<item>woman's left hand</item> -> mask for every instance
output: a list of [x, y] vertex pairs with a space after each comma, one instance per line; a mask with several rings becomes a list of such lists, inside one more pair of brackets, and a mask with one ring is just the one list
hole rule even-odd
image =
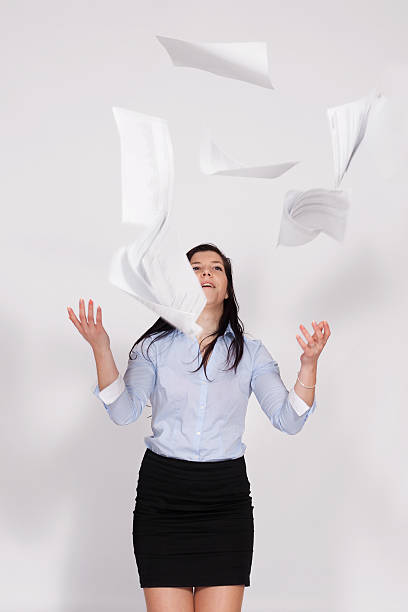
[[304, 351], [300, 357], [302, 365], [305, 364], [316, 364], [319, 357], [330, 335], [330, 329], [327, 321], [322, 321], [318, 324], [313, 320], [312, 325], [315, 330], [312, 337], [303, 325], [299, 326], [306, 339], [306, 344], [300, 335], [295, 335], [301, 347]]

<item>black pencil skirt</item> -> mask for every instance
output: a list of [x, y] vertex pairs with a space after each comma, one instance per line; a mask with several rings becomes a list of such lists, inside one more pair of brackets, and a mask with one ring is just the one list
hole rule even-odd
[[133, 546], [141, 587], [212, 586], [241, 584], [250, 587], [250, 574], [252, 562], [254, 537], [254, 525], [252, 500], [244, 456], [234, 459], [207, 462], [191, 461], [159, 455], [147, 448], [140, 466], [133, 517]]

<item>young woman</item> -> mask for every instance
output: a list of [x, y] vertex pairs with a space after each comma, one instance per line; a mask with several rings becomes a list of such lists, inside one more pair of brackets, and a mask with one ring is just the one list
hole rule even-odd
[[[207, 296], [207, 302], [197, 321], [204, 332], [194, 341], [161, 317], [137, 340], [130, 351], [128, 366], [123, 378], [117, 369], [111, 352], [109, 338], [102, 325], [102, 312], [98, 306], [95, 324], [92, 300], [89, 301], [87, 319], [83, 300], [79, 306], [79, 318], [68, 308], [70, 319], [92, 348], [95, 357], [98, 380], [94, 392], [103, 403], [110, 418], [117, 424], [126, 425], [138, 419], [150, 397], [152, 409], [152, 435], [144, 438], [146, 449], [140, 466], [133, 519], [133, 545], [140, 583], [143, 588], [148, 612], [198, 612], [202, 611], [237, 612], [241, 610], [245, 586], [249, 586], [254, 540], [253, 508], [244, 455], [246, 445], [242, 442], [248, 398], [253, 391], [262, 409], [274, 427], [287, 434], [297, 434], [316, 407], [314, 391], [318, 358], [330, 334], [328, 322], [312, 323], [314, 330], [312, 337], [302, 324], [300, 328], [306, 339], [295, 335], [302, 350], [300, 369], [294, 387], [288, 392], [281, 378], [278, 365], [261, 341], [246, 336], [238, 316], [238, 306], [234, 292], [230, 260], [213, 244], [202, 244], [188, 251], [187, 256]], [[150, 336], [151, 340], [145, 354], [143, 344]]]

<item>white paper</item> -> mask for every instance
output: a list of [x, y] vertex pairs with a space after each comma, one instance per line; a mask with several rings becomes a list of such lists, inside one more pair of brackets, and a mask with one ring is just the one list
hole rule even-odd
[[113, 112], [120, 136], [121, 154], [122, 200], [122, 222], [135, 223], [151, 226], [154, 221], [160, 219], [170, 209], [171, 203], [174, 175], [174, 154], [167, 124], [164, 119], [150, 116], [123, 108], [113, 107]]
[[195, 322], [208, 300], [184, 252], [180, 249], [177, 236], [168, 234], [168, 222], [172, 204], [174, 176], [174, 152], [166, 120], [115, 107], [113, 111], [119, 132], [121, 145], [122, 189], [122, 220], [135, 225], [136, 240], [131, 244], [120, 248], [114, 255], [110, 264], [109, 281], [132, 296], [192, 338], [201, 333], [203, 329]]
[[267, 178], [269, 179], [278, 177], [284, 173], [299, 162], [298, 161], [275, 164], [271, 164], [263, 166], [246, 166], [227, 156], [210, 138], [206, 137], [202, 141], [200, 149], [200, 168], [203, 173], [211, 175], [215, 174], [244, 177]]
[[349, 103], [327, 109], [328, 116], [332, 139], [333, 155], [335, 178], [335, 187], [339, 186], [344, 176], [350, 165], [351, 161], [364, 137], [367, 127], [369, 115], [372, 108], [381, 98], [381, 94], [374, 90], [368, 96]]
[[392, 178], [397, 174], [401, 172], [405, 172], [408, 165], [408, 104], [407, 97], [383, 96], [380, 102], [374, 108], [370, 117], [370, 129], [367, 134], [366, 139], [367, 148], [380, 175], [387, 180]]
[[347, 213], [350, 205], [348, 192], [340, 190], [329, 190], [317, 188], [305, 191], [291, 190], [286, 193], [283, 206], [279, 238], [277, 245], [294, 246], [304, 244], [312, 240], [322, 231], [338, 241], [342, 241], [344, 237]]
[[200, 43], [192, 42], [161, 36], [156, 37], [166, 50], [175, 66], [189, 67], [204, 70], [225, 77], [240, 80], [268, 88], [273, 89], [268, 72], [268, 66], [267, 43], [261, 42]]

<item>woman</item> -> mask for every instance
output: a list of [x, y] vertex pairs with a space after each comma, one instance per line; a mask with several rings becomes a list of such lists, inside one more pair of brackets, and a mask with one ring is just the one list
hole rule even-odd
[[[254, 537], [253, 507], [244, 455], [246, 445], [241, 442], [249, 396], [253, 391], [262, 409], [275, 428], [287, 434], [297, 434], [316, 407], [314, 391], [318, 358], [330, 334], [327, 322], [313, 323], [313, 336], [300, 324], [305, 340], [296, 336], [302, 349], [301, 366], [294, 387], [288, 392], [281, 379], [278, 365], [261, 341], [244, 336], [234, 292], [230, 260], [213, 244], [202, 244], [188, 251], [187, 257], [206, 294], [207, 304], [196, 321], [204, 329], [196, 341], [191, 339], [161, 317], [133, 344], [124, 378], [120, 376], [111, 353], [109, 338], [102, 325], [102, 313], [99, 305], [94, 324], [93, 305], [89, 300], [87, 320], [83, 300], [80, 300], [79, 318], [68, 308], [70, 318], [78, 330], [91, 345], [95, 357], [98, 379], [94, 392], [102, 401], [110, 417], [115, 423], [123, 425], [137, 420], [151, 397], [153, 436], [145, 437], [146, 450], [140, 466], [133, 522], [133, 544], [140, 582], [144, 592], [148, 612], [174, 611], [179, 612], [207, 611], [236, 612], [241, 610], [245, 586], [249, 586]], [[145, 355], [143, 341], [153, 336]]]

